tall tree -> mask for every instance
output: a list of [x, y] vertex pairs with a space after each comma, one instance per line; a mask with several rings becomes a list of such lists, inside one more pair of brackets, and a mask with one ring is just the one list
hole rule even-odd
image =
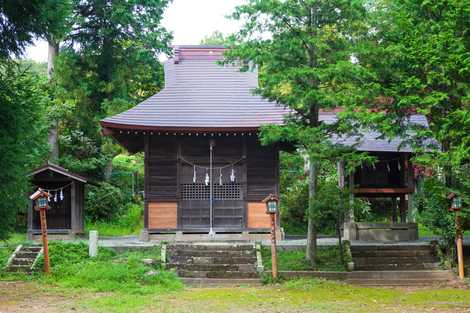
[[[350, 105], [367, 97], [367, 91], [360, 88], [360, 83], [369, 74], [361, 65], [351, 61], [354, 51], [354, 45], [362, 39], [367, 30], [364, 20], [366, 11], [362, 1], [288, 0], [250, 0], [248, 4], [237, 7], [232, 18], [244, 20], [245, 24], [237, 34], [232, 37], [233, 45], [227, 56], [229, 61], [244, 60], [252, 60], [259, 68], [259, 76], [260, 84], [258, 92], [265, 97], [288, 106], [293, 112], [284, 127], [267, 127], [263, 130], [261, 139], [265, 142], [280, 141], [291, 141], [304, 149], [310, 158], [309, 190], [311, 208], [316, 194], [318, 160], [339, 157], [343, 151], [332, 145], [329, 140], [328, 127], [319, 120], [319, 111], [332, 109], [338, 106]], [[313, 265], [315, 261], [316, 223], [313, 214], [308, 214], [308, 241], [306, 255]], [[342, 130], [339, 123], [337, 129]]]
[[73, 169], [99, 179], [109, 175], [112, 157], [119, 153], [119, 148], [108, 138], [103, 139], [99, 131], [99, 120], [110, 114], [119, 113], [158, 91], [163, 83], [162, 67], [157, 58], [159, 53], [170, 53], [169, 44], [171, 36], [161, 25], [162, 16], [169, 0], [92, 0], [84, 1], [75, 0], [71, 22], [72, 28], [69, 34], [64, 38], [63, 47], [56, 63], [55, 76], [58, 86], [58, 97], [63, 104], [60, 136], [61, 162]]
[[45, 134], [42, 127], [45, 123], [44, 112], [49, 99], [44, 81], [44, 76], [29, 71], [23, 64], [18, 64], [10, 58], [16, 56], [21, 56], [26, 46], [32, 43], [34, 38], [44, 36], [48, 29], [52, 30], [56, 22], [56, 16], [47, 10], [52, 1], [35, 0], [23, 1], [4, 0], [0, 2], [0, 160], [2, 167], [0, 174], [0, 197], [4, 200], [0, 204], [0, 219], [4, 225], [0, 228], [0, 239], [5, 238], [14, 226], [16, 213], [26, 207], [26, 200], [25, 195], [29, 190], [29, 185], [26, 176], [28, 171], [39, 162], [44, 154], [46, 145], [43, 139]]
[[45, 110], [49, 101], [45, 87], [45, 77], [34, 73], [14, 62], [0, 62], [0, 162], [2, 166], [0, 173], [0, 199], [0, 219], [2, 223], [0, 230], [0, 239], [5, 239], [16, 223], [17, 212], [23, 212], [27, 205], [27, 195], [30, 190], [27, 175], [32, 166], [36, 166], [47, 153], [47, 145], [45, 139]]
[[[389, 137], [397, 135], [406, 136], [412, 134], [418, 136], [408, 139], [415, 144], [418, 152], [416, 161], [439, 171], [444, 170], [445, 188], [433, 187], [433, 190], [452, 191], [462, 195], [466, 204], [470, 204], [470, 181], [468, 175], [470, 156], [470, 2], [455, 0], [444, 1], [440, 0], [427, 1], [423, 0], [379, 0], [371, 8], [371, 25], [370, 40], [358, 50], [357, 59], [359, 63], [375, 72], [373, 84], [378, 85], [376, 98], [349, 108], [349, 115], [380, 130]], [[430, 124], [430, 130], [403, 122], [414, 113], [425, 114]], [[448, 216], [447, 205], [437, 205], [447, 203], [445, 192], [440, 192], [442, 199], [431, 204], [432, 210], [441, 210], [432, 216]], [[434, 223], [443, 225], [444, 219], [438, 218]], [[440, 145], [434, 145], [431, 139], [435, 139]], [[453, 224], [451, 216], [448, 220]]]

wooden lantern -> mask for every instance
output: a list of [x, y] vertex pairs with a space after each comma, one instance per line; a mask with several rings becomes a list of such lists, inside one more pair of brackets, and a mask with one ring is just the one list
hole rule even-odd
[[450, 208], [449, 206], [449, 211], [455, 213], [456, 242], [457, 250], [458, 266], [459, 278], [464, 280], [464, 269], [463, 246], [463, 237], [462, 232], [460, 212], [462, 208], [462, 202], [461, 197], [454, 193], [450, 193], [447, 198], [451, 201]]
[[48, 249], [47, 227], [46, 214], [46, 210], [49, 209], [49, 203], [48, 205], [50, 195], [45, 191], [39, 188], [36, 192], [31, 195], [30, 198], [34, 203], [34, 209], [40, 211], [40, 219], [42, 239], [43, 243], [44, 259], [44, 273], [50, 273], [50, 265]]
[[278, 276], [277, 258], [276, 235], [276, 216], [278, 212], [279, 197], [277, 195], [269, 194], [263, 201], [266, 205], [266, 213], [270, 215], [271, 219], [271, 245], [272, 267], [272, 278], [277, 280]]

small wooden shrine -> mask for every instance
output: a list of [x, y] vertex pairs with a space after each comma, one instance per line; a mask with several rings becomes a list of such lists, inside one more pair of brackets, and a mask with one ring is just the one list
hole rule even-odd
[[[412, 147], [399, 137], [391, 139], [382, 138], [378, 132], [368, 131], [357, 137], [350, 137], [341, 139], [335, 138], [336, 143], [354, 147], [357, 151], [366, 152], [375, 157], [377, 161], [373, 165], [365, 166], [358, 168], [353, 175], [346, 176], [344, 170], [340, 168], [340, 180], [351, 187], [351, 196], [368, 199], [372, 204], [372, 209], [376, 211], [381, 208], [386, 219], [374, 222], [365, 222], [357, 221], [352, 212], [346, 217], [346, 222], [344, 226], [344, 236], [348, 240], [394, 241], [409, 241], [418, 239], [418, 227], [410, 216], [411, 201], [415, 190], [416, 180], [410, 159], [414, 153]], [[427, 119], [421, 115], [411, 115], [406, 122], [428, 127]]]
[[130, 110], [103, 120], [101, 124], [105, 135], [111, 135], [131, 152], [145, 151], [145, 234], [180, 234], [184, 233], [201, 234], [233, 234], [235, 238], [248, 239], [250, 234], [270, 233], [270, 218], [262, 201], [268, 194], [279, 194], [278, 146], [262, 146], [258, 140], [258, 130], [262, 124], [282, 124], [286, 111], [283, 107], [253, 94], [258, 84], [257, 71], [240, 72], [239, 67], [230, 65], [221, 66], [218, 62], [223, 59], [224, 48], [215, 46], [180, 46], [175, 49], [175, 57], [165, 62], [165, 89]]
[[[40, 188], [49, 194], [49, 208], [47, 211], [47, 222], [48, 232], [51, 238], [71, 237], [84, 232], [84, 199], [85, 185], [88, 181], [84, 177], [70, 172], [64, 168], [47, 162], [47, 164], [32, 171], [29, 175], [32, 187], [33, 185], [32, 193]], [[39, 212], [33, 209], [33, 201], [30, 201], [28, 212], [28, 239], [35, 239], [41, 232]]]

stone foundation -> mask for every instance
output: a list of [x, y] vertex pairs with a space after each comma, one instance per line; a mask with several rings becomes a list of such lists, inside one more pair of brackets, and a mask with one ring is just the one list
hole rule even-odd
[[414, 241], [419, 239], [418, 234], [418, 227], [416, 223], [370, 223], [358, 222], [356, 223], [351, 223], [345, 224], [345, 234], [347, 234], [351, 237], [345, 239], [351, 240], [368, 241], [390, 242], [409, 241]]

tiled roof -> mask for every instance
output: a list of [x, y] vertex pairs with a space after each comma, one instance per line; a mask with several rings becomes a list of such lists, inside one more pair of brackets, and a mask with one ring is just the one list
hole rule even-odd
[[[362, 130], [360, 136], [335, 136], [331, 139], [334, 143], [352, 147], [359, 151], [389, 152], [413, 152], [412, 147], [401, 138], [399, 136], [392, 139], [382, 138], [380, 132], [368, 130]], [[421, 115], [411, 115], [405, 123], [428, 127], [428, 123], [425, 116]], [[321, 115], [320, 119], [326, 123], [334, 123], [337, 119], [334, 114], [329, 114], [327, 115]], [[425, 144], [432, 144], [433, 142], [430, 141]]]
[[[281, 125], [289, 111], [283, 106], [253, 94], [258, 85], [258, 77], [256, 71], [241, 72], [238, 67], [230, 65], [220, 65], [218, 61], [222, 60], [224, 48], [220, 46], [180, 46], [175, 48], [175, 57], [165, 62], [165, 86], [163, 90], [127, 111], [105, 119], [100, 122], [103, 128], [135, 130], [213, 131], [233, 131], [256, 130], [262, 125], [267, 124]], [[402, 143], [402, 139], [396, 138], [391, 140], [378, 138], [380, 134], [373, 131], [363, 131], [363, 138], [353, 137], [342, 138], [336, 137], [332, 139], [336, 143], [354, 147], [360, 151], [391, 151], [412, 152], [411, 146]], [[416, 123], [428, 127], [425, 116], [418, 115], [410, 116], [410, 123]], [[320, 120], [330, 123], [336, 121], [336, 115], [332, 113], [320, 113]]]
[[111, 128], [150, 129], [178, 129], [182, 130], [199, 129], [255, 129], [264, 124], [282, 124], [286, 109], [253, 93], [257, 86], [257, 71], [241, 72], [238, 67], [230, 65], [223, 66], [217, 63], [223, 58], [222, 53], [223, 49], [206, 47], [202, 48], [183, 46], [176, 57], [165, 62], [165, 86], [163, 90], [129, 110], [117, 115], [102, 120], [102, 126]]
[[38, 174], [45, 171], [52, 171], [75, 180], [85, 183], [87, 183], [87, 178], [86, 178], [82, 176], [71, 172], [65, 168], [62, 167], [49, 162], [46, 163], [46, 164], [40, 167], [35, 169], [27, 175], [33, 177]]

